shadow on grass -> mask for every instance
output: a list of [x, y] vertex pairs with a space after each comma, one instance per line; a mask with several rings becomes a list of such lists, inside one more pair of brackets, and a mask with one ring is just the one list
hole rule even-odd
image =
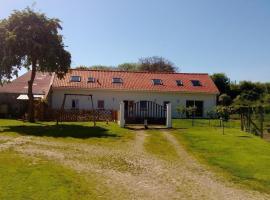
[[169, 130], [167, 131], [174, 130], [184, 130], [188, 128], [168, 128], [164, 126], [158, 125], [149, 125], [148, 128], [144, 128], [146, 127], [143, 125], [128, 125], [124, 127], [126, 128], [126, 129], [138, 131], [139, 130]]
[[38, 125], [28, 126], [9, 126], [3, 127], [3, 128], [0, 132], [13, 132], [17, 133], [21, 135], [37, 136], [58, 137], [64, 137], [62, 138], [69, 137], [78, 138], [82, 139], [93, 138], [117, 137], [121, 137], [113, 133], [110, 133], [109, 130], [101, 127], [95, 127], [76, 125], [69, 125], [65, 124], [63, 125], [45, 125], [36, 126]]

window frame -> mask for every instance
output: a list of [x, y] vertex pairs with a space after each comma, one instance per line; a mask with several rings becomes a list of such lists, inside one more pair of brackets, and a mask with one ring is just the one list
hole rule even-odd
[[202, 86], [202, 84], [200, 80], [191, 80], [191, 82], [194, 87], [198, 87]]
[[95, 83], [96, 82], [96, 78], [92, 77], [88, 77], [88, 83]]
[[[70, 82], [81, 82], [81, 76], [79, 76], [73, 75], [75, 76], [70, 76]], [[73, 78], [80, 78], [78, 80], [74, 80]]]
[[177, 87], [178, 86], [184, 86], [184, 84], [182, 80], [176, 80]]
[[[112, 83], [115, 84], [122, 84], [123, 83], [123, 79], [119, 77], [113, 77], [112, 79]], [[118, 80], [120, 81], [115, 81]]]
[[[153, 86], [154, 85], [163, 85], [163, 83], [161, 79], [152, 79]], [[155, 82], [158, 81], [159, 81], [159, 83]]]

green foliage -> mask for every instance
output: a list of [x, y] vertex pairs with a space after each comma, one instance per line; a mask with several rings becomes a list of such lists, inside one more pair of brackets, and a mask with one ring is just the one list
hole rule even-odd
[[138, 71], [139, 67], [139, 64], [137, 63], [122, 63], [124, 64], [119, 64], [118, 67], [119, 70], [126, 71]]
[[79, 65], [81, 66], [77, 66], [76, 69], [79, 69], [86, 70], [90, 68], [84, 65]]
[[155, 56], [151, 57], [148, 57], [139, 59], [139, 70], [143, 71], [158, 72], [175, 72], [176, 70], [176, 68], [173, 63], [168, 60], [164, 59], [166, 58]]
[[231, 111], [230, 108], [231, 107], [225, 106], [217, 106], [216, 108], [216, 112], [218, 117], [225, 121], [228, 121], [230, 116]]
[[212, 75], [211, 76], [211, 77], [215, 84], [219, 90], [221, 94], [226, 93], [228, 93], [230, 90], [230, 79], [223, 73], [216, 73]]
[[28, 83], [28, 94], [29, 100], [28, 111], [29, 121], [34, 122], [34, 104], [33, 106], [34, 99], [32, 89], [36, 73], [36, 71], [49, 72], [55, 72], [58, 77], [61, 78], [67, 73], [71, 62], [71, 56], [69, 52], [65, 50], [62, 36], [58, 31], [62, 29], [59, 19], [49, 18], [43, 13], [35, 12], [29, 8], [27, 8], [21, 11], [15, 11], [6, 19], [0, 21], [0, 44], [1, 48], [0, 53], [0, 82], [6, 79], [11, 79], [13, 75], [17, 75], [19, 70], [23, 67], [29, 70], [31, 69], [31, 77]]
[[197, 107], [195, 106], [188, 106], [190, 107], [186, 107], [185, 110], [189, 117], [194, 117], [195, 115], [195, 111], [196, 113]]
[[58, 33], [62, 28], [60, 24], [60, 20], [55, 18], [49, 18], [42, 13], [35, 12], [28, 8], [21, 11], [15, 11], [6, 19], [0, 21], [0, 44], [1, 48], [0, 53], [0, 79], [6, 78], [9, 79], [14, 75], [23, 67], [30, 69], [34, 63], [37, 71], [55, 72], [61, 78], [69, 69], [71, 61], [71, 57], [70, 53], [66, 51], [63, 41], [63, 37]]
[[209, 110], [208, 110], [206, 114], [209, 119], [213, 119], [217, 117], [216, 107], [215, 109]]
[[225, 94], [221, 94], [218, 99], [219, 103], [224, 106], [226, 106], [230, 105], [232, 101], [230, 96], [224, 93]]
[[89, 67], [88, 68], [88, 69], [97, 70], [118, 70], [118, 69], [112, 66], [100, 65], [93, 65]]
[[182, 118], [185, 117], [186, 113], [186, 107], [181, 105], [178, 105], [176, 109], [178, 114], [180, 115], [178, 116]]

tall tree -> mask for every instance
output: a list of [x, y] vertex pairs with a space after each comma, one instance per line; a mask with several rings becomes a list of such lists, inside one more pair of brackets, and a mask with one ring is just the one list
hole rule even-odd
[[139, 59], [139, 65], [138, 69], [142, 71], [159, 72], [175, 72], [176, 70], [176, 68], [173, 63], [166, 59], [162, 57], [152, 56], [154, 57], [148, 57]]
[[211, 77], [215, 84], [219, 90], [221, 94], [226, 93], [228, 93], [230, 90], [230, 79], [223, 73], [216, 73], [211, 76]]
[[119, 64], [117, 68], [120, 70], [125, 71], [134, 71], [138, 70], [139, 66], [139, 64], [137, 63], [122, 63], [124, 64]]
[[63, 77], [70, 67], [71, 60], [71, 56], [69, 52], [65, 50], [65, 47], [63, 41], [63, 36], [59, 34], [59, 30], [61, 30], [60, 20], [55, 18], [48, 18], [45, 14], [33, 11], [29, 7], [21, 11], [15, 11], [6, 19], [0, 20], [0, 44], [1, 48], [0, 53], [0, 76], [1, 80], [5, 79], [9, 79], [23, 67], [24, 67], [31, 71], [31, 77], [28, 83], [28, 95], [29, 99], [28, 112], [29, 121], [34, 123], [34, 100], [32, 88], [33, 88], [33, 84], [37, 71], [48, 72], [55, 72], [59, 79]]

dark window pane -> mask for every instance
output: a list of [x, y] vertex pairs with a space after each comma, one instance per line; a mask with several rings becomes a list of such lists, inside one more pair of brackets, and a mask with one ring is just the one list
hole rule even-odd
[[93, 83], [95, 83], [95, 78], [91, 77], [89, 77], [88, 80], [88, 82]]
[[191, 80], [193, 86], [202, 86], [201, 82], [198, 80]]
[[70, 81], [73, 82], [80, 82], [81, 81], [81, 77], [79, 76], [71, 76], [71, 77]]
[[115, 77], [115, 78], [112, 79], [112, 83], [123, 83], [123, 80], [120, 78]]
[[154, 85], [162, 85], [162, 81], [159, 79], [154, 79], [152, 80]]
[[177, 87], [178, 86], [183, 86], [183, 81], [181, 80], [176, 80]]

